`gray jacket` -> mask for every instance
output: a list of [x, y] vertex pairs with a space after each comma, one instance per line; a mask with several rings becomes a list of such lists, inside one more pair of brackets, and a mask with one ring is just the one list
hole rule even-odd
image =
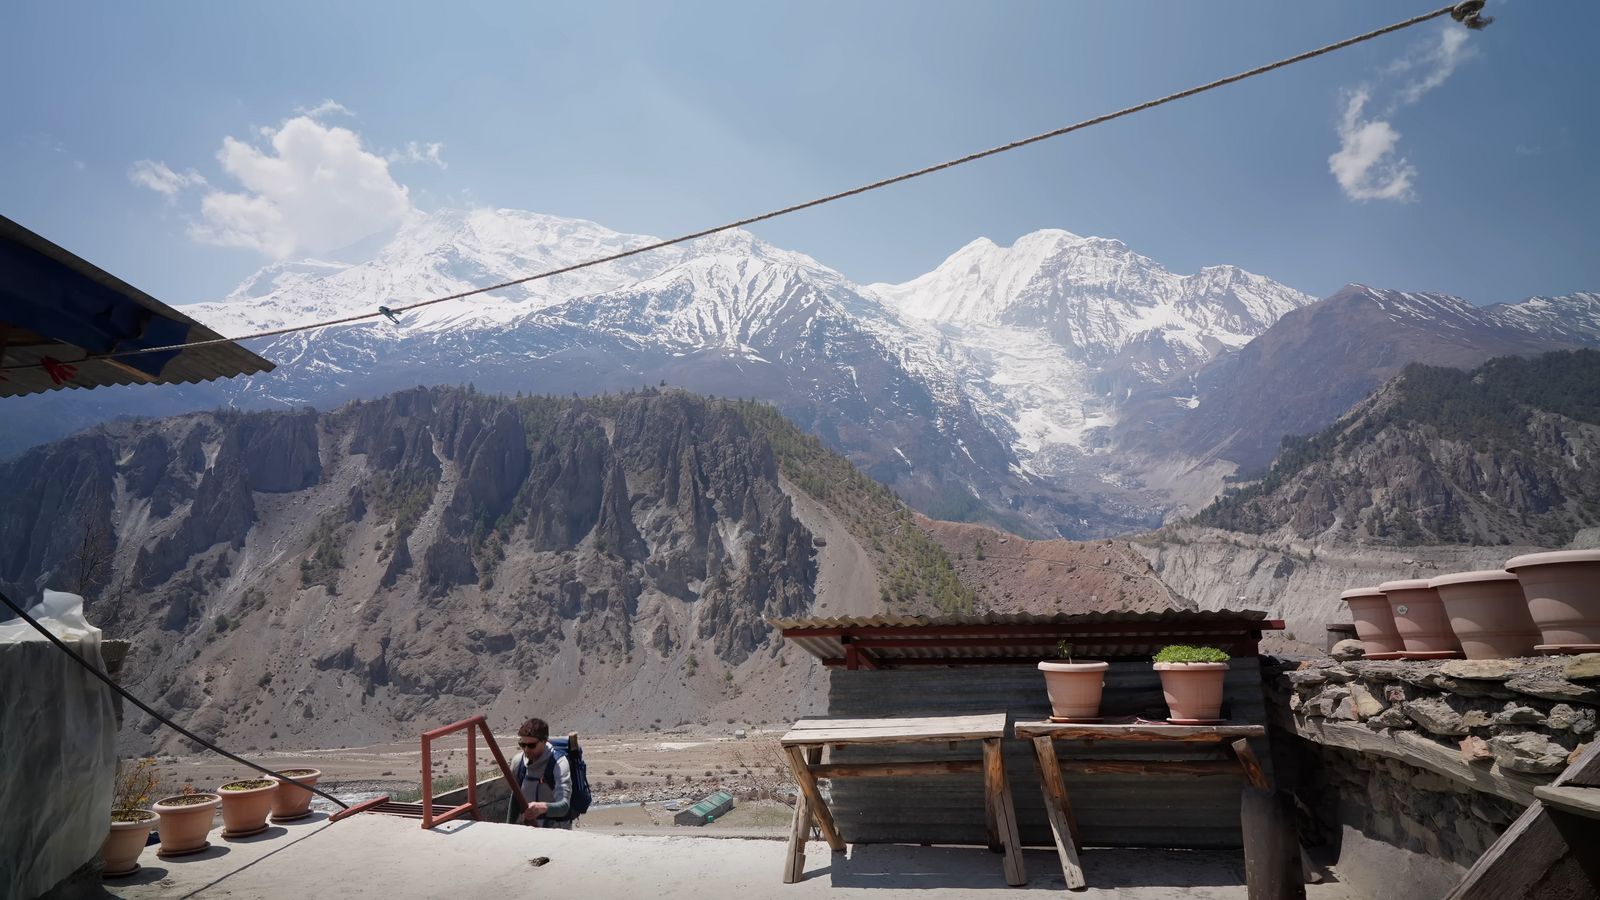
[[[524, 754], [519, 752], [510, 763], [514, 775], [525, 762], [525, 770], [521, 785], [523, 796], [530, 802], [543, 802], [548, 804], [548, 811], [537, 823], [543, 827], [571, 828], [571, 821], [566, 818], [570, 810], [572, 783], [569, 763], [564, 756], [556, 759], [552, 782], [546, 782], [544, 778], [552, 753], [552, 747], [546, 743], [541, 754], [525, 761]], [[513, 799], [508, 805], [508, 822], [520, 823], [522, 811]]]

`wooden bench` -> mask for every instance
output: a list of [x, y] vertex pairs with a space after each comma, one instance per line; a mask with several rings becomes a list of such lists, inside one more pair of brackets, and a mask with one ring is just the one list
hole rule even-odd
[[[1242, 774], [1252, 787], [1267, 791], [1268, 785], [1258, 761], [1248, 743], [1248, 739], [1265, 737], [1265, 726], [1228, 724], [1205, 726], [1174, 725], [1131, 720], [1125, 723], [1067, 724], [1044, 721], [1017, 722], [1013, 730], [1016, 738], [1033, 742], [1048, 817], [1069, 891], [1085, 889], [1086, 882], [1079, 856], [1081, 842], [1056, 753], [1055, 742], [1133, 741], [1146, 742], [1228, 742], [1234, 759], [1196, 760], [1151, 760], [1070, 758], [1072, 770], [1089, 774], [1187, 774], [1196, 776]], [[1250, 834], [1245, 835], [1249, 855]]]
[[[845, 851], [845, 844], [817, 785], [818, 778], [919, 776], [980, 773], [984, 776], [987, 832], [990, 850], [1004, 854], [1003, 869], [1007, 883], [1014, 886], [1026, 884], [1014, 806], [1001, 752], [1008, 719], [1004, 713], [982, 715], [914, 718], [812, 719], [799, 721], [780, 741], [800, 789], [785, 861], [784, 883], [795, 883], [803, 877], [805, 846], [814, 820], [833, 852]], [[983, 759], [904, 762], [822, 763], [822, 747], [873, 744], [948, 743], [971, 740], [982, 741]]]

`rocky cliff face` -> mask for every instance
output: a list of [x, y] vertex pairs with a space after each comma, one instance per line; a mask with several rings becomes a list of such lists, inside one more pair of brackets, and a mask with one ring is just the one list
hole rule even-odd
[[[0, 464], [0, 481], [19, 489], [0, 514], [0, 583], [11, 596], [29, 598], [46, 586], [84, 591], [94, 620], [136, 644], [127, 669], [130, 686], [203, 732], [241, 743], [280, 746], [388, 738], [485, 710], [512, 718], [539, 713], [575, 725], [642, 728], [725, 714], [761, 721], [795, 714], [815, 696], [780, 676], [791, 663], [802, 676], [811, 658], [782, 649], [765, 620], [807, 612], [816, 598], [817, 551], [784, 490], [772, 445], [735, 406], [673, 391], [583, 400], [542, 397], [512, 400], [456, 389], [416, 389], [328, 413], [199, 414], [164, 420], [109, 425]], [[159, 732], [127, 738], [137, 749], [168, 737]]]
[[1553, 353], [1533, 359], [1505, 358], [1470, 372], [1414, 365], [1327, 430], [1309, 438], [1289, 441], [1266, 479], [1223, 497], [1196, 517], [1200, 523], [1242, 531], [1397, 545], [1429, 543], [1562, 545], [1573, 539], [1580, 529], [1600, 525], [1600, 408], [1600, 351]]

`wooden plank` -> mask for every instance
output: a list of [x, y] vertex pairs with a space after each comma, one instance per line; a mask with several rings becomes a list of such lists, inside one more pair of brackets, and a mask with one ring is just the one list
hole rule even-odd
[[1242, 789], [1241, 822], [1244, 838], [1244, 854], [1248, 900], [1305, 900], [1306, 894], [1297, 834], [1287, 797], [1259, 787], [1250, 786]]
[[1233, 742], [1231, 746], [1239, 764], [1243, 767], [1246, 779], [1251, 786], [1263, 790], [1270, 790], [1270, 787], [1258, 761], [1247, 740], [1242, 738]]
[[1516, 820], [1468, 871], [1463, 880], [1444, 900], [1513, 900], [1529, 896], [1533, 888], [1572, 850], [1558, 829], [1550, 811], [1536, 801]]
[[1287, 724], [1296, 734], [1314, 742], [1398, 760], [1449, 778], [1478, 790], [1491, 793], [1525, 806], [1534, 803], [1533, 787], [1543, 785], [1543, 779], [1494, 766], [1471, 765], [1463, 762], [1457, 750], [1408, 731], [1375, 732], [1363, 725], [1312, 721], [1302, 719]]
[[1021, 853], [1021, 845], [1001, 751], [1001, 740], [997, 737], [984, 741], [984, 763], [987, 792], [995, 809], [996, 827], [1004, 848], [1003, 870], [1008, 884], [1014, 886], [1025, 885], [1027, 880]]
[[1600, 741], [1592, 741], [1586, 750], [1553, 781], [1554, 786], [1567, 786], [1600, 787]]
[[808, 731], [860, 727], [868, 728], [893, 727], [910, 729], [927, 728], [947, 729], [953, 727], [968, 729], [988, 729], [1005, 720], [1005, 713], [988, 712], [984, 714], [974, 715], [826, 718], [809, 717], [796, 721], [791, 728], [791, 733]]
[[1121, 740], [1130, 741], [1221, 741], [1227, 738], [1265, 737], [1265, 725], [1231, 724], [1212, 726], [1200, 726], [1157, 724], [1069, 724], [1049, 722], [1018, 721], [1012, 730], [1018, 739], [1029, 739], [1044, 736], [1063, 741]]
[[1003, 737], [1005, 730], [1005, 713], [995, 715], [909, 719], [846, 720], [823, 726], [799, 723], [780, 739], [782, 746], [829, 744], [919, 742], [933, 740], [979, 740]]
[[1087, 886], [1078, 853], [1080, 840], [1057, 760], [1053, 741], [1047, 737], [1038, 737], [1033, 740], [1047, 814], [1068, 890], [1082, 890]]
[[811, 766], [813, 775], [819, 778], [871, 777], [922, 777], [982, 773], [984, 764], [979, 760], [936, 760], [930, 761], [872, 763], [832, 763]]
[[801, 748], [792, 746], [785, 749], [798, 785], [805, 796], [809, 799], [811, 812], [815, 819], [831, 849], [837, 852], [842, 852], [846, 849], [845, 844], [838, 831], [828, 806], [822, 797], [808, 763], [806, 753]]
[[1590, 818], [1600, 819], [1600, 788], [1576, 786], [1550, 786], [1534, 787], [1533, 794], [1542, 802], [1561, 811]]
[[[791, 831], [786, 853], [783, 883], [795, 883], [803, 879], [805, 859], [805, 849], [814, 819], [808, 796], [802, 791], [797, 800]], [[811, 767], [820, 762], [822, 748], [810, 748], [805, 753], [806, 763]]]
[[[1071, 757], [1064, 761], [1067, 770], [1075, 775], [1121, 775], [1206, 777], [1211, 776], [1236, 776], [1240, 774], [1240, 766], [1234, 760], [1198, 760], [1188, 761], [1095, 759]], [[1042, 737], [1033, 740], [1050, 740]]]
[[781, 634], [786, 638], [831, 637], [871, 638], [900, 636], [917, 637], [942, 635], [961, 636], [1018, 636], [1035, 635], [1048, 636], [1052, 642], [1063, 635], [1122, 635], [1146, 637], [1163, 637], [1218, 635], [1226, 636], [1266, 630], [1284, 630], [1285, 622], [1280, 619], [1250, 619], [1242, 617], [1183, 623], [1161, 622], [1033, 623], [1004, 624], [990, 623], [923, 625], [839, 626], [799, 627], [783, 629]]

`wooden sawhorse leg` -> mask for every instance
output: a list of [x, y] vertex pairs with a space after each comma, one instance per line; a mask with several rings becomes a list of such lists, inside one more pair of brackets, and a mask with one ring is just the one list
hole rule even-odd
[[983, 744], [987, 810], [1005, 850], [1003, 868], [1008, 885], [1023, 886], [1027, 881], [1025, 865], [1022, 859], [1016, 816], [1009, 783], [1005, 775], [1001, 739], [984, 739]]
[[783, 883], [794, 883], [802, 880], [805, 862], [805, 847], [810, 835], [813, 819], [818, 824], [831, 849], [839, 853], [846, 848], [837, 831], [830, 812], [822, 799], [810, 766], [820, 763], [822, 747], [818, 746], [806, 748], [785, 747], [800, 792], [797, 803], [785, 860]]
[[1079, 857], [1080, 839], [1070, 803], [1067, 796], [1052, 738], [1047, 735], [1033, 738], [1045, 804], [1068, 890], [1082, 890], [1086, 888], [1086, 882]]

